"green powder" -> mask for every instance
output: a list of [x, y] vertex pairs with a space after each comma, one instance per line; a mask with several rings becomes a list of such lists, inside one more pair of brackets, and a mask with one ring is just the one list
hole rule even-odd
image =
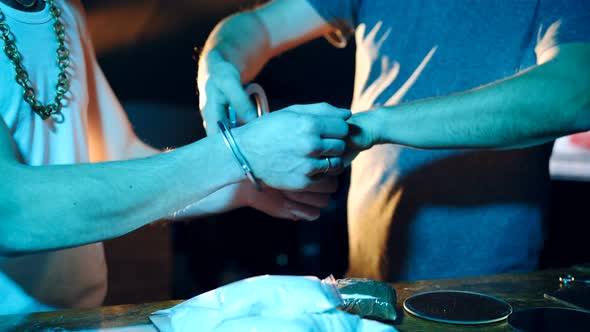
[[343, 296], [344, 302], [343, 310], [360, 316], [366, 318], [384, 321], [394, 321], [397, 317], [395, 309], [396, 297], [395, 289], [385, 283], [367, 279], [353, 278], [347, 279], [337, 279], [337, 285]]

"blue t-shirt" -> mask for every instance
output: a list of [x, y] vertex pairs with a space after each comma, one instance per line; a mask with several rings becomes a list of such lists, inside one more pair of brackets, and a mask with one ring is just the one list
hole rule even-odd
[[[549, 188], [548, 163], [552, 144], [510, 151], [420, 150], [386, 144], [365, 151], [354, 161], [348, 202], [350, 259], [349, 276], [390, 280], [406, 280], [500, 273], [535, 269], [544, 240], [543, 223]], [[307, 0], [320, 15], [346, 35], [354, 33], [356, 37], [356, 75], [352, 108], [354, 112], [364, 111], [379, 105], [390, 105], [463, 91], [505, 78], [537, 63], [537, 53], [557, 44], [590, 40], [590, 0], [455, 1]]]

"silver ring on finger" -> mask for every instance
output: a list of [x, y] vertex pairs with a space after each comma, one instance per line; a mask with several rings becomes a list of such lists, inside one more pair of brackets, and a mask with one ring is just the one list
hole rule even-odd
[[324, 175], [328, 173], [331, 169], [332, 167], [332, 163], [329, 157], [326, 157], [327, 165], [324, 169], [323, 172]]

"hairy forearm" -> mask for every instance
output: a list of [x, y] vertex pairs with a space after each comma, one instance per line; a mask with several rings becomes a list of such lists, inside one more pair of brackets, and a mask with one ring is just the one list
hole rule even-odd
[[529, 146], [546, 142], [567, 134], [590, 129], [590, 79], [585, 75], [573, 75], [571, 71], [588, 72], [588, 67], [568, 67], [556, 59], [507, 79], [469, 91], [448, 96], [419, 101], [376, 110], [365, 117], [376, 117], [370, 126], [376, 143], [395, 143], [420, 148], [512, 148]]
[[80, 245], [119, 236], [153, 221], [160, 219], [201, 199], [227, 184], [239, 181], [242, 177], [222, 139], [216, 135], [177, 150], [147, 158], [125, 161], [93, 164], [46, 166], [34, 167], [13, 163], [2, 166], [6, 179], [0, 213], [4, 222], [0, 224], [1, 242], [0, 250], [5, 254], [53, 249]]

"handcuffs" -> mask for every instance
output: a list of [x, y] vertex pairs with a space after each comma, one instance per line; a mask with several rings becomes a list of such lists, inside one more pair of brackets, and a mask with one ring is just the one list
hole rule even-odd
[[[229, 123], [222, 121], [218, 121], [217, 124], [222, 135], [224, 141], [226, 145], [232, 153], [244, 174], [259, 192], [263, 191], [262, 186], [254, 174], [251, 167], [245, 157], [242, 153], [233, 136], [230, 129], [238, 127], [239, 124], [235, 110], [230, 105], [228, 108], [228, 113]], [[246, 92], [249, 96], [254, 98], [256, 105], [258, 118], [265, 114], [269, 113], [269, 107], [268, 100], [264, 91], [261, 86], [255, 83], [251, 83], [245, 87]]]
[[[270, 113], [269, 103], [265, 92], [263, 88], [259, 84], [255, 83], [250, 83], [244, 88], [249, 97], [254, 98], [256, 105], [257, 112], [257, 116], [260, 117], [266, 114]], [[237, 116], [235, 111], [230, 105], [228, 108], [228, 115], [230, 128], [234, 128], [238, 126]]]
[[[219, 120], [218, 125], [227, 146], [231, 150], [247, 178], [252, 182], [258, 191], [262, 191], [262, 187], [254, 175], [250, 166], [240, 150], [231, 133], [230, 129], [238, 127], [239, 125], [236, 112], [230, 105], [228, 108], [228, 114], [229, 124]], [[256, 106], [257, 116], [261, 117], [266, 114], [270, 113], [270, 109], [267, 96], [263, 88], [258, 83], [250, 83], [245, 87], [245, 91], [249, 97], [254, 99]], [[326, 157], [327, 165], [323, 170], [323, 174], [327, 174], [333, 166], [329, 157]]]

